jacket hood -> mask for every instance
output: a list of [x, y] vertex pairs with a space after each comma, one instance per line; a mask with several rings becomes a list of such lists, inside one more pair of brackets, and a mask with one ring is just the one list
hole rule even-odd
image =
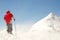
[[6, 14], [9, 14], [10, 13], [9, 9], [7, 12], [6, 10]]

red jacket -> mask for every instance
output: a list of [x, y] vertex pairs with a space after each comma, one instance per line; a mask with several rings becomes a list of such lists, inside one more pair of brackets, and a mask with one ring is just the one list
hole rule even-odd
[[10, 24], [11, 21], [13, 16], [10, 12], [11, 11], [7, 11], [5, 15], [4, 14], [4, 19], [6, 23], [6, 24]]

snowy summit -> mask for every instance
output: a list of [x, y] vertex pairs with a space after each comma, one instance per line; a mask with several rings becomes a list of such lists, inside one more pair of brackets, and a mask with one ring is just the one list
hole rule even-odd
[[22, 32], [16, 33], [14, 31], [13, 35], [9, 34], [8, 34], [6, 30], [0, 32], [0, 40], [60, 40], [60, 17], [59, 17], [52, 13], [49, 14], [49, 15], [43, 18], [33, 25], [31, 29], [27, 32], [21, 33]]
[[60, 31], [60, 18], [54, 14], [52, 13], [49, 14], [49, 15], [40, 20], [36, 23], [33, 25], [31, 30], [36, 30], [41, 31], [45, 30], [43, 31], [48, 30]]

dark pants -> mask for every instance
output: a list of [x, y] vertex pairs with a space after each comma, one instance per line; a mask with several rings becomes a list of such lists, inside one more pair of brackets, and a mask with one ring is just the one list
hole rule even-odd
[[7, 24], [7, 31], [8, 33], [12, 33], [12, 24], [10, 23], [11, 24]]

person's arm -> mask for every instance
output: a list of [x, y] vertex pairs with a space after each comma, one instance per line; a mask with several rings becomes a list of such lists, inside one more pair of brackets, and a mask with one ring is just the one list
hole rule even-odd
[[13, 19], [15, 22], [15, 18], [13, 14], [11, 13]]
[[13, 14], [11, 12], [11, 15], [14, 21], [15, 21], [15, 18]]

